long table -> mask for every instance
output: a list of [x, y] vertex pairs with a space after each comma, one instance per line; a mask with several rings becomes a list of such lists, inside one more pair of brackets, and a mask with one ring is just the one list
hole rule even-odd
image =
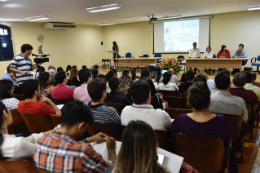
[[227, 68], [240, 69], [242, 72], [242, 60], [249, 60], [253, 58], [187, 58], [186, 61], [186, 65], [188, 69], [191, 68]]
[[115, 60], [119, 61], [119, 65], [122, 66], [127, 66], [131, 67], [140, 66], [148, 66], [150, 64], [154, 64], [158, 58], [113, 58], [113, 60]]

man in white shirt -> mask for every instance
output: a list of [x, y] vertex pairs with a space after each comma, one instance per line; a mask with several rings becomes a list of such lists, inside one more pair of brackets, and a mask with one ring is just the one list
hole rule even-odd
[[130, 121], [135, 120], [133, 121], [139, 120], [143, 121], [147, 123], [152, 126], [154, 130], [160, 130], [167, 131], [167, 128], [169, 128], [172, 122], [171, 118], [170, 118], [169, 114], [162, 110], [158, 109], [153, 109], [153, 106], [149, 103], [151, 103], [151, 95], [149, 86], [147, 82], [143, 80], [139, 80], [139, 81], [134, 82], [132, 86], [130, 87], [129, 92], [134, 102], [132, 106], [126, 106], [123, 110], [121, 114], [121, 119], [122, 125], [126, 126]]
[[[169, 72], [173, 75], [172, 76], [170, 80], [170, 83], [173, 83], [178, 84], [178, 79], [176, 75], [174, 75], [174, 71], [173, 68], [171, 68], [167, 71]], [[159, 83], [162, 83], [163, 77], [162, 75], [159, 81]]]
[[[197, 42], [194, 42], [193, 44], [193, 48], [189, 50], [189, 58], [200, 58], [200, 50], [201, 49], [197, 48]], [[197, 68], [194, 68], [194, 71], [196, 75]]]
[[243, 120], [246, 122], [248, 118], [248, 113], [245, 102], [242, 98], [231, 94], [229, 91], [230, 85], [231, 87], [230, 77], [225, 73], [219, 73], [215, 78], [215, 83], [214, 85], [217, 91], [216, 93], [212, 94], [211, 95], [211, 102], [209, 108], [210, 112], [214, 113], [227, 114], [237, 115], [241, 115], [243, 116]]

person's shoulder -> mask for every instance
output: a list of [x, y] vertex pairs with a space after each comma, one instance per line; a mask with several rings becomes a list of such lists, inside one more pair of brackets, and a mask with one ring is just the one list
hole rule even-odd
[[221, 114], [216, 114], [216, 117], [215, 118], [220, 121], [225, 122], [230, 122], [230, 120], [228, 116]]

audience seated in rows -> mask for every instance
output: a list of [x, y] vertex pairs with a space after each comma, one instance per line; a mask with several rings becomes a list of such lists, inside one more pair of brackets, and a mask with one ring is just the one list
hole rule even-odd
[[105, 80], [100, 78], [95, 78], [97, 79], [93, 79], [87, 86], [88, 92], [92, 100], [92, 101], [88, 103], [89, 108], [90, 108], [93, 113], [94, 119], [95, 117], [95, 122], [110, 123], [115, 123], [119, 125], [121, 125], [121, 119], [116, 110], [116, 109], [113, 108], [108, 106], [104, 103], [105, 99], [107, 96], [107, 91], [106, 82]]
[[165, 74], [164, 72], [162, 83], [159, 83], [158, 88], [159, 86], [159, 90], [175, 91], [178, 91], [178, 87], [176, 83], [171, 83], [170, 81], [172, 77], [172, 74], [170, 72], [166, 72]]
[[2, 81], [4, 79], [9, 80], [13, 82], [15, 81], [15, 77], [14, 73], [10, 71], [10, 64], [6, 69], [6, 73], [1, 77]]
[[[3, 157], [11, 159], [32, 159], [36, 146], [37, 141], [44, 135], [44, 133], [34, 134], [31, 135], [25, 138], [26, 137], [17, 137], [13, 134], [8, 134], [7, 126], [13, 123], [12, 113], [5, 107], [1, 101], [0, 104], [0, 111], [1, 113], [0, 118], [2, 122], [3, 123], [0, 123], [1, 130], [1, 134], [3, 134], [3, 137], [4, 141], [1, 147], [1, 152], [2, 150]], [[45, 133], [47, 135], [52, 131], [49, 131]]]
[[[232, 124], [228, 117], [220, 114], [213, 114], [209, 112], [210, 98], [211, 93], [206, 83], [202, 82], [196, 82], [188, 89], [188, 96], [187, 100], [188, 104], [192, 107], [192, 112], [187, 114], [181, 114], [176, 117], [171, 126], [172, 131], [196, 137], [204, 137], [219, 138], [223, 140], [225, 146], [228, 147], [232, 139], [234, 133], [234, 129]], [[236, 163], [235, 162], [235, 158], [234, 153], [230, 156], [230, 170], [235, 171], [233, 172], [238, 172]]]
[[259, 100], [260, 100], [260, 88], [252, 84], [253, 79], [253, 75], [249, 72], [245, 72], [245, 74], [247, 77], [246, 85], [243, 87], [247, 90], [251, 90], [257, 95]]
[[53, 84], [56, 85], [55, 74], [55, 70], [52, 68], [51, 67], [48, 71], [49, 74], [51, 78], [51, 82], [49, 82]]
[[38, 80], [40, 87], [41, 94], [42, 94], [48, 98], [52, 99], [51, 98], [52, 90], [53, 90], [54, 86], [54, 84], [51, 84], [51, 78], [49, 74], [50, 73], [44, 72], [40, 73], [40, 74], [38, 78]]
[[70, 73], [70, 77], [69, 78], [73, 86], [79, 87], [82, 83], [79, 81], [78, 80], [78, 72], [77, 68], [71, 68]]
[[[141, 73], [141, 78], [148, 77], [150, 78], [153, 83], [153, 86], [155, 87], [152, 87], [156, 89], [156, 94], [159, 89], [159, 87], [157, 83], [153, 81], [152, 76], [152, 74], [150, 70], [148, 69], [144, 69]], [[154, 90], [152, 88], [149, 89]]]
[[70, 77], [70, 75], [71, 65], [67, 65], [66, 70], [65, 72], [69, 74]]
[[120, 84], [120, 86], [119, 93], [126, 96], [127, 94], [128, 96], [128, 90], [130, 86], [131, 81], [130, 80], [128, 76], [123, 75], [119, 78]]
[[111, 90], [111, 91], [107, 96], [105, 100], [105, 102], [114, 103], [124, 104], [127, 105], [131, 105], [130, 101], [129, 101], [125, 95], [122, 95], [119, 93], [118, 92], [120, 88], [120, 83], [118, 78], [116, 78], [112, 77], [108, 82], [109, 87]]
[[186, 75], [187, 82], [182, 82], [179, 86], [179, 92], [183, 93], [181, 92], [186, 92], [193, 83], [194, 81], [195, 75], [193, 71], [191, 70], [187, 72], [186, 72], [185, 76]]
[[153, 109], [153, 106], [149, 103], [151, 103], [151, 97], [150, 88], [147, 82], [143, 80], [138, 80], [140, 81], [137, 81], [130, 87], [129, 92], [132, 98], [134, 103], [133, 106], [126, 106], [123, 110], [121, 114], [122, 125], [127, 125], [130, 121], [135, 120], [140, 120], [145, 122], [152, 126], [154, 130], [160, 130], [167, 131], [167, 128], [169, 128], [172, 122], [170, 117], [169, 114], [162, 110], [158, 109]]
[[29, 79], [31, 80], [26, 80], [22, 85], [22, 92], [25, 98], [25, 101], [20, 101], [18, 105], [18, 111], [21, 112], [36, 114], [43, 115], [41, 116], [47, 117], [51, 115], [60, 116], [61, 116], [61, 112], [59, 108], [49, 99], [41, 94], [40, 87], [38, 81], [33, 79]]
[[91, 100], [90, 96], [89, 95], [87, 87], [89, 83], [90, 83], [92, 79], [92, 75], [90, 71], [91, 70], [83, 69], [79, 71], [79, 79], [82, 84], [74, 90], [73, 97], [76, 100], [78, 100], [82, 102], [90, 102]]
[[57, 69], [57, 73], [61, 71], [64, 71], [62, 67], [58, 67]]
[[228, 114], [235, 115], [241, 115], [243, 116], [243, 120], [246, 122], [248, 118], [248, 111], [245, 102], [241, 97], [235, 96], [230, 94], [229, 89], [231, 85], [230, 78], [226, 73], [221, 73], [217, 75], [216, 74], [215, 80], [215, 84], [214, 84], [217, 91], [213, 94], [211, 94], [211, 102], [209, 107], [209, 111], [212, 113]]
[[19, 100], [15, 98], [13, 98], [13, 95], [12, 97], [14, 90], [14, 85], [12, 81], [8, 79], [3, 79], [5, 80], [0, 80], [0, 99], [7, 108], [9, 110], [16, 110], [18, 108]]
[[[174, 70], [175, 69], [171, 68], [167, 71], [171, 74], [170, 83], [175, 83], [177, 86], [178, 82], [178, 79], [176, 75], [174, 75]], [[159, 78], [159, 83], [162, 83], [163, 81], [163, 76], [161, 76], [160, 80]]]
[[97, 69], [93, 68], [91, 71], [93, 78], [94, 79], [98, 77], [99, 73]]
[[130, 82], [130, 87], [133, 83], [132, 79], [132, 75], [131, 71], [127, 70], [125, 70], [122, 72], [122, 76], [127, 76], [129, 78]]
[[106, 75], [106, 81], [108, 82], [111, 78], [115, 77], [115, 73], [112, 71], [108, 71]]
[[257, 95], [251, 90], [247, 90], [243, 87], [246, 85], [247, 77], [245, 73], [241, 72], [238, 72], [234, 77], [232, 81], [232, 86], [233, 87], [229, 88], [229, 92], [233, 95], [235, 95], [239, 97], [243, 98], [246, 104], [249, 103], [252, 108], [258, 105], [259, 101]]
[[52, 98], [55, 99], [59, 99], [70, 100], [74, 97], [73, 96], [74, 89], [70, 87], [66, 86], [66, 84], [68, 81], [67, 75], [65, 71], [61, 71], [59, 72], [55, 75], [55, 79], [57, 83], [57, 86], [53, 88], [52, 93]]
[[[72, 101], [64, 105], [65, 106], [60, 110], [62, 111], [61, 124], [60, 128], [41, 138], [37, 143], [35, 153], [33, 158], [36, 166], [46, 171], [53, 172], [96, 172], [100, 173], [105, 172], [107, 168], [115, 163], [116, 159], [115, 148], [115, 140], [102, 133], [100, 133], [94, 136], [87, 138], [82, 141], [77, 141], [81, 135], [85, 132], [86, 128], [89, 124], [93, 123], [94, 119], [92, 113], [88, 107], [79, 101]], [[106, 141], [107, 145], [109, 160], [113, 162], [113, 163], [105, 161], [100, 154], [96, 153], [92, 147], [90, 143], [95, 142], [105, 142]]]
[[115, 76], [113, 77], [118, 78], [122, 77], [121, 76], [117, 71], [118, 70], [113, 67], [111, 67], [110, 70], [114, 72]]
[[252, 84], [260, 88], [260, 82], [256, 82], [256, 80], [257, 76], [255, 72], [251, 72], [252, 76], [253, 74], [253, 79]]
[[132, 70], [131, 68], [132, 80], [134, 82], [140, 79], [139, 78], [139, 77], [136, 76], [136, 69], [134, 67]]
[[182, 83], [183, 82], [187, 82], [186, 73], [183, 73], [181, 77], [180, 83], [181, 82]]

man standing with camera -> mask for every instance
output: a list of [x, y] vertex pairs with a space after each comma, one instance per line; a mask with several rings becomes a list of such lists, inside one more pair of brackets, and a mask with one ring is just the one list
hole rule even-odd
[[12, 62], [10, 66], [10, 71], [15, 73], [16, 79], [17, 84], [20, 85], [25, 81], [29, 79], [33, 79], [33, 74], [31, 74], [31, 71], [38, 67], [36, 66], [38, 65], [32, 65], [32, 62], [29, 56], [32, 54], [33, 47], [31, 45], [27, 44], [23, 44], [21, 47], [21, 53], [13, 58]]

